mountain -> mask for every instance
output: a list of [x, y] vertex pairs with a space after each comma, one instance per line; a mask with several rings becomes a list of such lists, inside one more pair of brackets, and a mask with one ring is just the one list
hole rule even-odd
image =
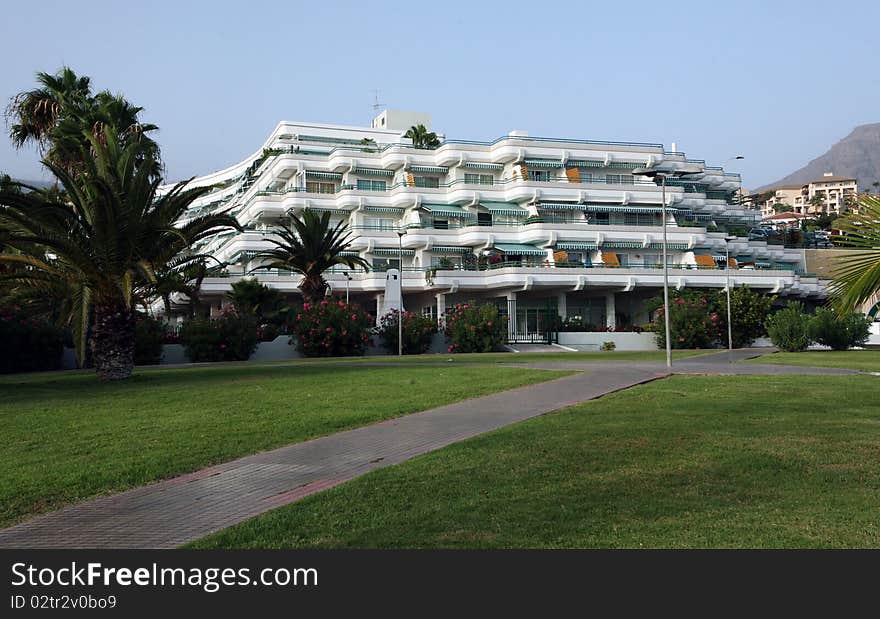
[[836, 176], [853, 177], [857, 179], [860, 191], [871, 188], [873, 183], [880, 180], [880, 122], [858, 126], [847, 136], [832, 146], [827, 152], [811, 161], [800, 169], [777, 181], [754, 190], [758, 192], [785, 185], [802, 185], [817, 179], [821, 179], [824, 173], [831, 172]]

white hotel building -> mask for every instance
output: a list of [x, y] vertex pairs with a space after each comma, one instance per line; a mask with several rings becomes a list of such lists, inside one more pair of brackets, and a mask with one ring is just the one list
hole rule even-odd
[[[372, 313], [382, 309], [387, 268], [398, 267], [398, 234], [401, 230], [404, 307], [436, 316], [455, 303], [475, 299], [495, 302], [517, 319], [510, 322], [512, 339], [544, 331], [549, 315], [578, 316], [592, 324], [619, 328], [648, 321], [642, 302], [662, 292], [661, 188], [648, 178], [632, 175], [633, 168], [646, 167], [672, 172], [683, 166], [700, 165], [702, 174], [666, 182], [670, 287], [724, 288], [725, 230], [741, 234], [729, 243], [732, 284], [785, 296], [819, 299], [825, 295], [824, 283], [804, 273], [802, 251], [745, 239], [745, 232], [760, 220], [760, 213], [737, 205], [740, 177], [653, 144], [531, 137], [519, 130], [491, 142], [446, 139], [435, 149], [414, 148], [402, 135], [417, 115], [386, 111], [369, 128], [281, 121], [259, 150], [233, 167], [195, 179], [193, 185], [215, 188], [191, 207], [192, 215], [229, 209], [246, 230], [219, 234], [195, 249], [209, 253], [228, 266], [203, 280], [201, 297], [216, 311], [226, 303], [230, 284], [255, 268], [254, 254], [272, 246], [266, 241], [277, 223], [306, 208], [329, 212], [333, 221], [345, 221], [353, 235], [352, 249], [374, 267], [366, 272], [341, 268], [325, 274], [334, 295], [349, 295]], [[298, 274], [258, 271], [253, 276], [292, 297], [298, 294]]]

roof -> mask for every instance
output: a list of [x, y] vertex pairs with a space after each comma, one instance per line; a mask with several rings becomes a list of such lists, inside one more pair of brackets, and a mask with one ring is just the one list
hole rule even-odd
[[843, 182], [850, 181], [854, 183], [856, 182], [856, 178], [852, 177], [840, 176], [827, 176], [811, 181], [810, 183], [814, 184], [832, 182]]
[[801, 213], [791, 212], [785, 212], [762, 218], [762, 220], [767, 221], [780, 221], [796, 219], [803, 219], [809, 217]]

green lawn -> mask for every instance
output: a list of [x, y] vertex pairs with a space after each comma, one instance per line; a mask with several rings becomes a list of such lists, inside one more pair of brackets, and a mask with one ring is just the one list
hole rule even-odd
[[748, 360], [747, 362], [822, 367], [845, 368], [866, 371], [873, 371], [880, 372], [880, 350], [863, 350], [829, 351], [809, 351], [797, 353], [788, 353], [782, 352], [771, 354]]
[[[655, 361], [660, 362], [665, 360], [665, 350], [654, 351], [610, 351], [606, 352], [592, 351], [564, 352], [484, 353], [407, 355], [403, 357], [391, 356], [374, 356], [357, 358], [361, 362], [393, 363], [397, 362], [412, 363], [437, 363], [442, 362], [470, 364], [477, 363], [520, 363], [568, 361], [577, 362], [594, 361], [598, 362], [611, 361]], [[718, 350], [673, 350], [672, 354], [674, 359], [710, 353], [723, 352]]]
[[517, 548], [880, 547], [880, 379], [871, 376], [739, 377], [677, 376], [654, 382], [490, 433], [363, 477], [249, 521], [194, 544], [202, 548]]
[[138, 371], [130, 381], [101, 385], [91, 372], [0, 377], [0, 525], [104, 493], [117, 491], [263, 450], [472, 397], [559, 377], [565, 373], [497, 367], [394, 367], [311, 365], [243, 365]]

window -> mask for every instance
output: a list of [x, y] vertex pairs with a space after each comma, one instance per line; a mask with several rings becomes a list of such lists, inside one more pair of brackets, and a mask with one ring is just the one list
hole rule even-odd
[[578, 168], [579, 177], [581, 183], [589, 183], [593, 182], [593, 174], [590, 168]]
[[312, 193], [332, 194], [336, 192], [336, 186], [334, 183], [307, 181], [306, 184], [306, 191]]
[[437, 308], [433, 304], [428, 306], [423, 306], [422, 310], [421, 312], [423, 316], [431, 318], [432, 320], [436, 320], [436, 312]]
[[421, 176], [414, 176], [414, 184], [416, 187], [433, 188], [439, 188], [439, 177]]
[[629, 267], [629, 255], [624, 253], [618, 253], [617, 255], [619, 263], [621, 268], [625, 268]]
[[551, 180], [550, 173], [546, 171], [533, 170], [528, 171], [529, 179], [533, 181], [545, 182]]
[[606, 174], [606, 184], [622, 184], [631, 185], [634, 183], [633, 179], [633, 175], [629, 174]]
[[491, 213], [477, 213], [477, 224], [480, 226], [492, 226], [493, 222], [493, 217]]
[[441, 219], [433, 218], [433, 228], [438, 229], [449, 229], [449, 223], [447, 219]]
[[390, 218], [382, 218], [370, 217], [365, 219], [365, 223], [369, 230], [391, 231], [395, 228], [394, 224], [395, 220]]
[[357, 190], [376, 191], [386, 191], [386, 181], [382, 180], [357, 179]]
[[465, 183], [471, 184], [490, 185], [494, 185], [494, 176], [490, 174], [465, 173]]

